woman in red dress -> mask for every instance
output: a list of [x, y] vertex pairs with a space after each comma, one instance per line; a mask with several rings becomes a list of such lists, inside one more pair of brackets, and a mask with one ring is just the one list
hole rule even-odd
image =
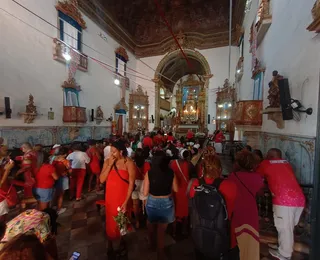
[[93, 179], [94, 176], [96, 176], [96, 191], [99, 191], [100, 184], [99, 179], [99, 175], [101, 171], [100, 164], [101, 155], [99, 151], [96, 146], [96, 142], [93, 140], [89, 140], [88, 142], [89, 146], [88, 150], [86, 152], [89, 158], [90, 158], [90, 162], [88, 166], [90, 176], [89, 181], [88, 188], [88, 192], [91, 192], [91, 186]]
[[188, 197], [186, 196], [190, 175], [189, 171], [191, 167], [190, 158], [190, 153], [187, 149], [182, 152], [182, 158], [184, 159], [179, 160], [175, 160], [171, 161], [170, 167], [174, 172], [177, 180], [178, 186], [178, 191], [174, 193], [175, 209], [175, 216], [176, 220], [173, 226], [173, 235], [176, 236], [176, 222], [182, 222], [182, 234], [186, 236], [188, 229]]
[[[112, 144], [111, 151], [111, 155], [105, 162], [100, 177], [100, 182], [102, 183], [106, 182], [105, 208], [106, 222], [106, 231], [108, 242], [108, 254], [113, 253], [113, 242], [121, 238], [120, 232], [116, 222], [115, 223], [114, 217], [118, 215], [117, 207], [120, 207], [122, 211], [129, 213], [132, 207], [131, 195], [133, 191], [136, 177], [136, 168], [134, 163], [131, 159], [127, 157], [127, 150], [124, 142], [118, 140]], [[119, 252], [122, 255], [127, 253], [123, 239], [121, 240]]]

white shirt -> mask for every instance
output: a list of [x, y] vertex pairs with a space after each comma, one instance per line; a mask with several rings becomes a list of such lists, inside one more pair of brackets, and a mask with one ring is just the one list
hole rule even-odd
[[127, 149], [128, 155], [126, 156], [130, 157], [131, 157], [131, 156], [133, 152], [132, 148], [130, 147], [125, 148]]
[[86, 153], [81, 151], [75, 151], [68, 155], [66, 159], [70, 161], [71, 163], [71, 168], [74, 169], [86, 169], [86, 163], [87, 165], [90, 161], [90, 159]]
[[109, 145], [105, 147], [104, 150], [104, 158], [105, 160], [109, 158], [110, 156], [111, 150], [111, 146]]

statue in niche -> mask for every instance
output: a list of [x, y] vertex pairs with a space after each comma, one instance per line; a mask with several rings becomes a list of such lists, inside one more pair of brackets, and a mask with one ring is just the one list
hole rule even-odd
[[104, 114], [101, 108], [101, 106], [98, 106], [96, 112], [96, 118], [98, 119], [102, 119], [104, 116]]
[[269, 83], [269, 90], [268, 92], [269, 108], [279, 108], [280, 106], [280, 92], [278, 82], [281, 79], [284, 77], [278, 74], [278, 71], [275, 70], [272, 74], [273, 76], [272, 80]]
[[30, 94], [29, 97], [28, 105], [26, 107], [26, 113], [29, 114], [37, 114], [37, 110], [35, 105], [34, 104], [34, 99], [33, 95]]

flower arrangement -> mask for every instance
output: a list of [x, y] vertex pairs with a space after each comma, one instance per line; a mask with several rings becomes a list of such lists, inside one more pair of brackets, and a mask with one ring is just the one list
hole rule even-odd
[[128, 231], [127, 226], [130, 222], [126, 214], [122, 211], [120, 207], [117, 208], [118, 214], [118, 215], [114, 217], [115, 222], [116, 222], [118, 227], [120, 231], [120, 235], [122, 236], [126, 235]]

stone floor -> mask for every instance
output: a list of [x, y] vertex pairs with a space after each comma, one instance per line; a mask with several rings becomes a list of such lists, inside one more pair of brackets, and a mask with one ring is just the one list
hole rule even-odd
[[[104, 213], [102, 208], [99, 214], [96, 208], [95, 201], [104, 198], [102, 194], [98, 195], [94, 193], [88, 193], [83, 201], [79, 202], [72, 202], [66, 201], [65, 205], [68, 209], [65, 213], [59, 216], [58, 221], [61, 225], [58, 230], [57, 242], [59, 251], [59, 260], [68, 260], [74, 251], [79, 252], [81, 256], [80, 260], [93, 260], [108, 259], [107, 254], [107, 244], [105, 239], [104, 220]], [[127, 235], [127, 241], [129, 254], [127, 259], [134, 260], [142, 259], [151, 260], [156, 259], [156, 254], [147, 250], [146, 242], [147, 230], [143, 227], [142, 229]], [[178, 239], [174, 240], [168, 233], [166, 236], [166, 252], [169, 259], [194, 259], [192, 241], [189, 239]], [[261, 259], [267, 260], [272, 259], [268, 254], [268, 250], [266, 246], [261, 243]], [[294, 253], [293, 260], [301, 260], [308, 259], [307, 256]]]

